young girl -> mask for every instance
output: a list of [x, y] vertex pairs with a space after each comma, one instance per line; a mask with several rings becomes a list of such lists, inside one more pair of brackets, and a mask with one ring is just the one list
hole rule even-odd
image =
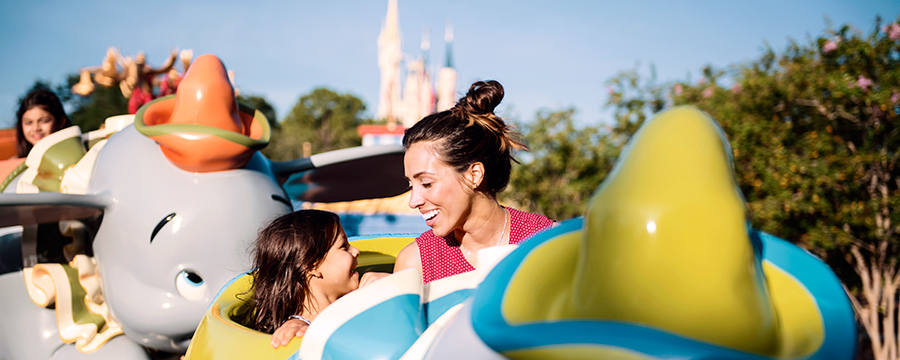
[[247, 325], [255, 330], [273, 334], [272, 347], [286, 346], [292, 338], [302, 336], [309, 325], [323, 309], [342, 296], [387, 274], [381, 273], [368, 273], [360, 279], [359, 274], [355, 271], [359, 250], [351, 246], [336, 214], [318, 210], [302, 210], [279, 217], [259, 233], [254, 252], [254, 265], [256, 269], [252, 274], [254, 285], [251, 299], [248, 303]]

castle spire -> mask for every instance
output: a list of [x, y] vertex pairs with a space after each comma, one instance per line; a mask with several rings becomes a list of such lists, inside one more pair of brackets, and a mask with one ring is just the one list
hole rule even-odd
[[396, 122], [400, 105], [400, 64], [402, 57], [397, 0], [389, 0], [387, 12], [378, 39], [378, 46], [379, 50], [378, 57], [379, 67], [381, 71], [381, 79], [378, 111], [376, 115], [376, 119], [386, 119], [390, 125]]
[[452, 54], [453, 31], [452, 24], [449, 20], [446, 26], [444, 39], [446, 44], [445, 63], [444, 67], [438, 71], [436, 84], [437, 92], [437, 99], [436, 110], [438, 112], [450, 109], [456, 103], [456, 90], [458, 78], [458, 74], [453, 65]]
[[423, 30], [421, 43], [420, 48], [422, 52], [422, 57], [427, 67], [428, 64], [429, 56], [428, 56], [430, 49], [430, 34], [429, 30], [426, 26]]
[[444, 38], [446, 46], [445, 59], [445, 63], [444, 67], [449, 68], [454, 68], [453, 64], [452, 55], [453, 30], [452, 23], [448, 21], [445, 28], [445, 34]]

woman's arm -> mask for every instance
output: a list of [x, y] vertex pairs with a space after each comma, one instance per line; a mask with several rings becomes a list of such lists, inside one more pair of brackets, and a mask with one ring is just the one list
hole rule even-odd
[[421, 271], [422, 267], [419, 250], [416, 242], [412, 242], [400, 251], [395, 262], [394, 273], [407, 269], [416, 268]]

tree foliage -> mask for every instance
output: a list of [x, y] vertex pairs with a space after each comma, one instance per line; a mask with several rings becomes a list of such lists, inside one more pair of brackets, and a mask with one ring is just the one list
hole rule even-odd
[[530, 153], [524, 156], [521, 165], [514, 167], [510, 182], [510, 190], [504, 193], [504, 200], [514, 202], [526, 209], [537, 212], [558, 220], [562, 220], [583, 215], [587, 201], [596, 187], [608, 173], [619, 150], [598, 128], [589, 126], [578, 128], [572, 119], [574, 109], [550, 113], [539, 113], [533, 123], [520, 125], [524, 130], [523, 138], [530, 148]]
[[361, 139], [357, 132], [357, 126], [368, 121], [362, 117], [366, 108], [362, 100], [350, 94], [340, 94], [325, 88], [317, 88], [310, 93], [302, 96], [297, 103], [274, 132], [271, 143], [263, 152], [270, 159], [279, 161], [290, 160], [303, 156], [303, 143], [309, 143], [311, 154], [361, 145]]
[[610, 81], [613, 93], [609, 104], [617, 110], [617, 132], [629, 136], [644, 119], [662, 108], [659, 104], [691, 104], [700, 107], [719, 121], [732, 144], [737, 175], [749, 209], [753, 226], [799, 243], [828, 262], [851, 291], [854, 307], [871, 341], [874, 358], [898, 359], [897, 299], [900, 277], [898, 258], [900, 226], [900, 121], [900, 24], [892, 23], [882, 28], [877, 20], [875, 28], [866, 35], [847, 26], [831, 30], [807, 43], [791, 42], [781, 54], [768, 48], [759, 59], [723, 70], [706, 67], [699, 82], [680, 81], [668, 84], [640, 83], [635, 71], [624, 73]]
[[71, 75], [67, 77], [67, 82], [66, 86], [58, 88], [57, 93], [63, 99], [74, 109], [68, 115], [72, 120], [74, 125], [79, 125], [83, 133], [98, 129], [108, 117], [119, 115], [128, 114], [128, 100], [122, 94], [118, 87], [111, 87], [97, 86], [93, 92], [88, 96], [80, 96], [71, 92], [72, 85], [76, 84], [79, 79], [79, 75]]

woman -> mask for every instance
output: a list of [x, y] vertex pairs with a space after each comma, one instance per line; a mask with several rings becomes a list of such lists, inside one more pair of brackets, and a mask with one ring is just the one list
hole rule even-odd
[[362, 278], [355, 271], [359, 250], [351, 246], [336, 214], [318, 210], [300, 210], [278, 218], [260, 232], [254, 250], [253, 292], [244, 313], [246, 324], [255, 330], [273, 334], [271, 343], [274, 348], [287, 345], [293, 337], [302, 337], [308, 326], [322, 310], [342, 296], [387, 274], [366, 273]]
[[71, 122], [67, 116], [59, 99], [53, 92], [46, 90], [33, 90], [23, 99], [17, 112], [16, 134], [17, 138], [17, 157], [26, 157], [36, 143], [52, 133], [64, 128], [71, 126]]
[[399, 253], [394, 272], [410, 268], [420, 268], [425, 283], [473, 270], [477, 267], [476, 254], [480, 249], [507, 244], [517, 244], [539, 231], [551, 226], [553, 221], [541, 215], [527, 213], [501, 206], [495, 197], [509, 182], [513, 149], [528, 149], [515, 138], [510, 128], [493, 111], [503, 98], [503, 86], [497, 81], [480, 81], [471, 85], [465, 97], [460, 99], [452, 109], [427, 116], [406, 131], [403, 142], [406, 152], [404, 159], [405, 174], [410, 183], [411, 191], [409, 206], [419, 210], [426, 222], [432, 229], [424, 233]]

